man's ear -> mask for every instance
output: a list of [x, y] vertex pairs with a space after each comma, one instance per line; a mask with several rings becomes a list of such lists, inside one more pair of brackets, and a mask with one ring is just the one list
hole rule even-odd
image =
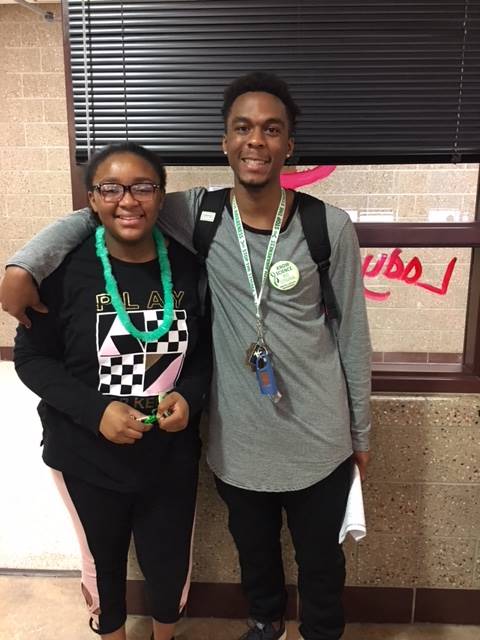
[[224, 154], [226, 155], [227, 153], [227, 146], [226, 148], [227, 142], [227, 135], [225, 134], [223, 134], [222, 141], [222, 149]]
[[295, 142], [293, 137], [289, 137], [287, 144], [287, 157], [289, 157], [292, 155], [294, 148], [294, 142]]

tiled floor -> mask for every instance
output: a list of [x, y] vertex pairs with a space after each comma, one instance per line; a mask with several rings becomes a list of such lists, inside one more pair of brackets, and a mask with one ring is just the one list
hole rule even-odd
[[[77, 578], [28, 577], [16, 576], [0, 576], [0, 640], [93, 640], [98, 637], [88, 629]], [[480, 627], [429, 625], [349, 625], [344, 636], [344, 640], [478, 640], [480, 633]], [[236, 640], [243, 633], [245, 626], [243, 621], [235, 621], [211, 619], [187, 619], [180, 623], [177, 636], [180, 640]], [[148, 640], [150, 631], [149, 620], [141, 617], [131, 617], [128, 622], [129, 640]], [[289, 623], [289, 640], [298, 640], [298, 635], [295, 624]]]

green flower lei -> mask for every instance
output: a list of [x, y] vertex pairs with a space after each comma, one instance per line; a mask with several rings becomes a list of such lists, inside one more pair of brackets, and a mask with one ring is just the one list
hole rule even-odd
[[157, 228], [153, 228], [153, 236], [155, 241], [160, 269], [164, 303], [163, 316], [162, 322], [155, 330], [146, 332], [136, 328], [131, 321], [121, 299], [117, 283], [113, 275], [105, 242], [105, 230], [104, 226], [98, 226], [95, 234], [96, 248], [96, 253], [102, 263], [106, 290], [111, 299], [112, 304], [124, 328], [133, 336], [145, 342], [152, 342], [158, 340], [170, 330], [174, 315], [173, 306], [174, 308], [171, 274], [171, 270], [169, 262], [167, 248], [162, 234]]

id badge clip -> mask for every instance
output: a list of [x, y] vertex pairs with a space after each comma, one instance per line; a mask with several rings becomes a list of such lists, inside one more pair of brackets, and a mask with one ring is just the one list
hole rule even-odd
[[272, 364], [269, 354], [266, 352], [257, 357], [255, 364], [256, 376], [261, 394], [268, 396], [276, 404], [282, 397], [278, 389], [276, 382]]

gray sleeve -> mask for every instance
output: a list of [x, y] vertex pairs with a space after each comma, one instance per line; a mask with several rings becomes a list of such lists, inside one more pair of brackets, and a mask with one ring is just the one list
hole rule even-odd
[[[7, 261], [7, 266], [15, 265], [23, 268], [30, 273], [38, 285], [59, 266], [66, 256], [70, 252], [92, 233], [97, 225], [97, 221], [88, 208], [84, 208], [55, 222], [45, 228]], [[163, 207], [159, 215], [158, 223], [161, 229], [174, 238], [188, 249], [193, 251], [192, 238], [196, 214], [205, 190], [200, 187], [183, 192], [177, 192], [166, 195]]]
[[176, 240], [190, 251], [194, 251], [192, 239], [197, 213], [206, 190], [204, 188], [198, 187], [186, 191], [167, 193], [158, 219], [158, 224], [162, 231]]
[[351, 418], [351, 427], [352, 443], [354, 451], [366, 451], [369, 447], [371, 378], [371, 347], [361, 268], [361, 261], [357, 236], [352, 221], [347, 217], [336, 242], [332, 248], [330, 276], [340, 314], [337, 329], [337, 341], [348, 389]]
[[57, 268], [71, 251], [90, 235], [97, 225], [96, 219], [87, 207], [76, 211], [72, 214], [60, 219], [45, 228], [7, 261], [7, 266], [15, 265], [23, 268], [30, 273], [38, 285]]

